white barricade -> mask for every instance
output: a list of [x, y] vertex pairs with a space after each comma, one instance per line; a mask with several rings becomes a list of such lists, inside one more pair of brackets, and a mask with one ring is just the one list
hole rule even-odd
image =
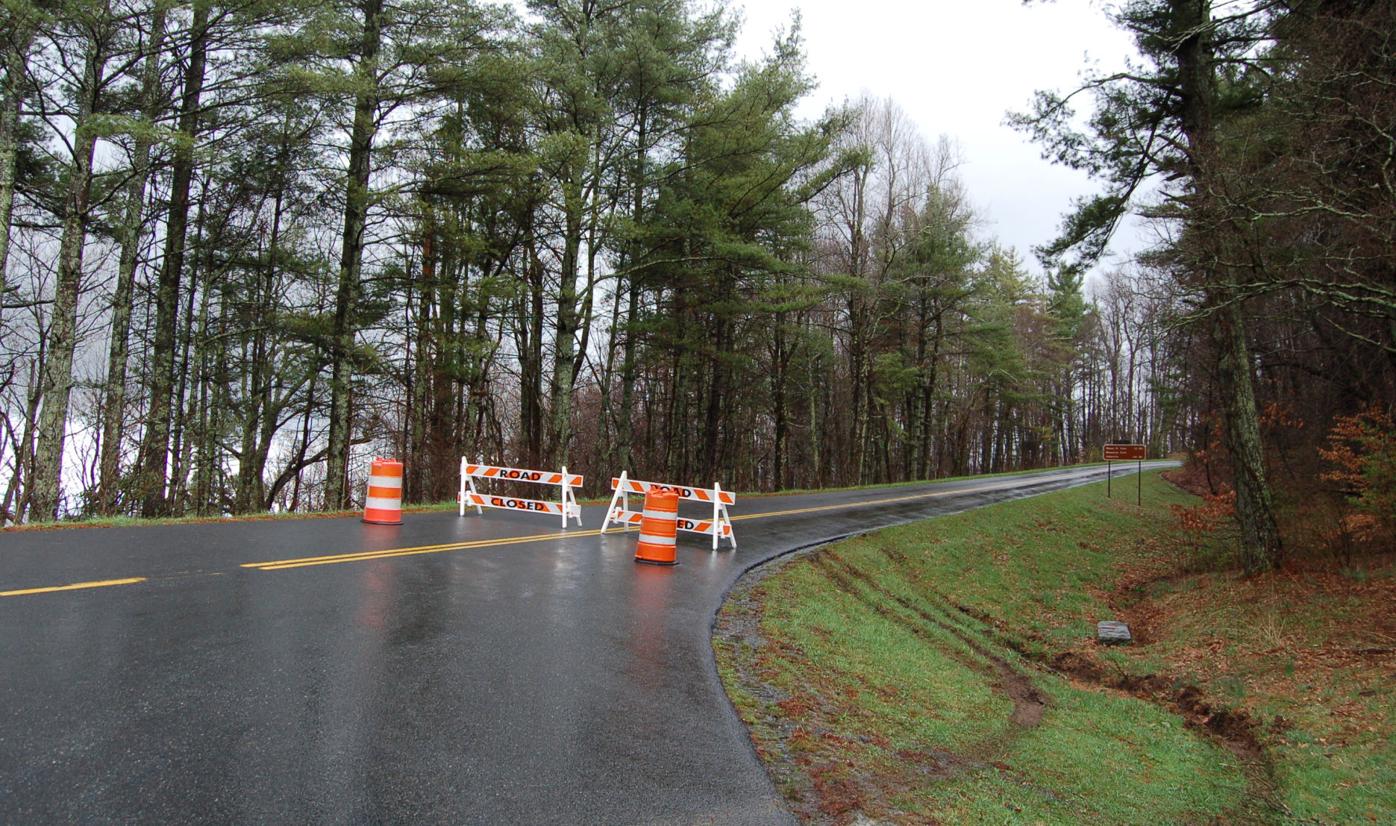
[[[464, 457], [461, 461], [461, 482], [458, 496], [460, 516], [464, 516], [467, 507], [474, 507], [480, 515], [485, 507], [550, 514], [561, 516], [561, 525], [565, 529], [569, 518], [575, 519], [577, 525], [581, 527], [580, 510], [574, 490], [583, 484], [584, 476], [568, 473], [565, 466], [558, 472], [492, 466], [468, 462]], [[476, 478], [557, 486], [561, 488], [561, 501], [553, 501], [487, 494], [478, 491], [475, 485]]]
[[713, 536], [712, 546], [715, 551], [718, 547], [720, 539], [726, 538], [735, 549], [735, 536], [727, 506], [735, 504], [735, 496], [715, 483], [713, 488], [697, 488], [686, 486], [629, 479], [625, 471], [618, 477], [612, 477], [610, 485], [614, 493], [607, 510], [606, 520], [601, 530], [603, 534], [611, 525], [636, 526], [641, 522], [643, 512], [630, 510], [628, 506], [628, 496], [632, 494], [642, 496], [653, 487], [675, 491], [682, 501], [693, 501], [712, 504], [712, 520], [697, 520], [685, 518], [681, 515], [678, 519], [678, 530]]

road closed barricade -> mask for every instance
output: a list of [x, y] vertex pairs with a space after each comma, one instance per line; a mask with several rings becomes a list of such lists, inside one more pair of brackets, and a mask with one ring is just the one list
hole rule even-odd
[[[584, 476], [576, 474], [569, 474], [565, 466], [559, 471], [521, 469], [472, 463], [462, 458], [460, 490], [458, 496], [460, 516], [464, 516], [467, 507], [473, 507], [482, 515], [484, 507], [560, 516], [562, 528], [567, 528], [568, 519], [574, 519], [577, 525], [581, 526], [580, 509], [574, 491], [583, 484]], [[560, 488], [560, 499], [556, 501], [483, 493], [476, 488], [476, 479], [555, 486]]]
[[715, 551], [721, 540], [726, 538], [735, 549], [735, 536], [727, 506], [735, 504], [735, 495], [716, 484], [711, 488], [699, 488], [688, 486], [630, 479], [625, 471], [619, 477], [613, 477], [610, 484], [614, 493], [607, 510], [606, 521], [601, 530], [603, 534], [612, 524], [628, 527], [641, 526], [644, 513], [629, 509], [629, 496], [634, 495], [642, 497], [652, 490], [669, 490], [677, 494], [679, 501], [696, 502], [713, 507], [711, 519], [694, 519], [678, 516], [677, 530], [712, 536], [712, 546]]

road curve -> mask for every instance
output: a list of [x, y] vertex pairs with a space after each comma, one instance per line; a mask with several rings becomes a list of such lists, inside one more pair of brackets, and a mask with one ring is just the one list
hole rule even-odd
[[552, 521], [508, 512], [412, 514], [401, 527], [369, 526], [352, 519], [307, 519], [0, 534], [0, 822], [341, 822], [422, 821], [462, 823], [778, 823], [791, 821], [721, 690], [710, 647], [710, 625], [724, 594], [742, 572], [779, 554], [879, 527], [1101, 480], [1103, 467], [868, 490], [740, 499], [734, 511], [739, 549], [711, 552], [697, 537], [681, 538], [678, 567], [660, 568], [633, 563], [634, 534], [597, 535], [603, 507], [584, 507], [584, 528], [560, 533]]

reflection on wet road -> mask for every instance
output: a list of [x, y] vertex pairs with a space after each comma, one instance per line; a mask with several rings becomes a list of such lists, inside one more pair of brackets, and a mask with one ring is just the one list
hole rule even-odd
[[[789, 818], [728, 706], [713, 666], [707, 633], [722, 595], [743, 570], [778, 553], [885, 525], [1102, 479], [1102, 467], [887, 489], [738, 500], [736, 550], [710, 551], [699, 536], [682, 539], [675, 569], [633, 564], [634, 534], [550, 530], [526, 515], [409, 514], [403, 526], [369, 526], [354, 520], [300, 520], [0, 534], [0, 823], [124, 820], [345, 822], [419, 820], [483, 823], [786, 822]], [[584, 525], [599, 526], [601, 507], [584, 508]]]

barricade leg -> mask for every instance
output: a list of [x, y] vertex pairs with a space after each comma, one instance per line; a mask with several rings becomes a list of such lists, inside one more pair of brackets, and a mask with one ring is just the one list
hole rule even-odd
[[712, 516], [713, 527], [712, 550], [716, 551], [719, 547], [719, 541], [723, 524], [721, 520], [722, 510], [721, 498], [722, 492], [720, 484], [715, 482], [714, 487], [715, 494], [713, 498], [713, 518]]
[[[628, 497], [626, 492], [627, 478], [627, 472], [623, 470], [617, 482], [613, 479], [615, 487], [613, 495], [607, 507], [606, 516], [599, 534], [604, 535], [610, 526], [617, 511], [616, 507], [619, 500], [622, 511], [628, 510]], [[624, 524], [622, 520], [617, 519], [622, 525]]]

